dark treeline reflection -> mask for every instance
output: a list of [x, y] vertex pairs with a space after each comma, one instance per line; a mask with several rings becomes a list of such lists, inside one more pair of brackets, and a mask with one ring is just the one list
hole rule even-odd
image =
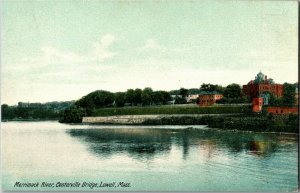
[[168, 154], [171, 150], [172, 146], [176, 146], [182, 148], [183, 160], [188, 156], [191, 147], [202, 147], [208, 149], [214, 149], [224, 151], [234, 154], [244, 151], [248, 152], [253, 155], [260, 156], [268, 156], [275, 152], [280, 139], [274, 134], [259, 134], [251, 133], [231, 132], [211, 130], [181, 129], [167, 129], [123, 128], [115, 128], [113, 129], [75, 129], [67, 130], [67, 133], [71, 136], [78, 139], [88, 146], [89, 150], [96, 155], [104, 158], [119, 153], [127, 153], [132, 157], [139, 159], [152, 159], [157, 154]]

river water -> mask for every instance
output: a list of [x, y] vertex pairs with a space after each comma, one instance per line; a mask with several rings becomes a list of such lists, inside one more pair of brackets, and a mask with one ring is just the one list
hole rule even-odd
[[[2, 154], [2, 190], [26, 190], [69, 191], [81, 190], [88, 191], [200, 191], [295, 191], [298, 187], [298, 136], [266, 133], [250, 133], [214, 130], [203, 126], [199, 126], [191, 128], [187, 126], [109, 126], [75, 125], [62, 124], [50, 121], [48, 122], [6, 122], [1, 124], [2, 142], [1, 146]], [[15, 182], [26, 183], [38, 183], [38, 187], [18, 187]], [[52, 187], [42, 187], [42, 182], [53, 183]], [[64, 187], [63, 183], [72, 183], [74, 187]], [[102, 187], [110, 184], [113, 187]], [[93, 183], [98, 183], [94, 188]]]

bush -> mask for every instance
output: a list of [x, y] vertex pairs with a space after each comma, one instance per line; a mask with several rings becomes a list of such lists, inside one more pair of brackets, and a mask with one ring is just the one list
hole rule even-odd
[[63, 113], [62, 117], [59, 121], [59, 122], [64, 123], [81, 123], [82, 121], [82, 117], [86, 116], [87, 114], [87, 113], [86, 109], [80, 108], [68, 108], [70, 109], [66, 109]]

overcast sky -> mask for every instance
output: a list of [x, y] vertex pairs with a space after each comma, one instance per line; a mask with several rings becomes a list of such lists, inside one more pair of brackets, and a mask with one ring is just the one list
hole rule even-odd
[[174, 1], [153, 0], [127, 1], [66, 0], [62, 1], [2, 1], [1, 52], [1, 84], [2, 94], [1, 103], [14, 104], [20, 101], [27, 102], [38, 102], [75, 100], [95, 90], [124, 91], [129, 88], [138, 88], [151, 87], [155, 90], [159, 89], [168, 90], [183, 88], [198, 88], [203, 83], [219, 84], [225, 86], [231, 83], [245, 84], [252, 79], [260, 70], [265, 74], [272, 77], [277, 83], [289, 82], [293, 83], [298, 81], [297, 46], [297, 16], [297, 1], [224, 1], [220, 0]]

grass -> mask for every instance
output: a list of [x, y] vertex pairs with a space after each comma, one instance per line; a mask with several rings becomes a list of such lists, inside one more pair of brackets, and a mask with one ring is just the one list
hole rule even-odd
[[136, 107], [132, 107], [110, 108], [105, 108], [97, 109], [93, 112], [93, 116], [102, 116], [125, 115], [147, 115], [152, 114], [150, 115], [157, 114], [223, 114], [240, 113], [244, 113], [249, 112], [250, 106], [246, 105], [243, 106], [239, 105], [233, 106], [235, 105], [224, 106], [226, 105], [218, 106], [219, 105], [204, 107], [200, 107], [197, 105], [159, 105], [161, 106], [156, 106]]

